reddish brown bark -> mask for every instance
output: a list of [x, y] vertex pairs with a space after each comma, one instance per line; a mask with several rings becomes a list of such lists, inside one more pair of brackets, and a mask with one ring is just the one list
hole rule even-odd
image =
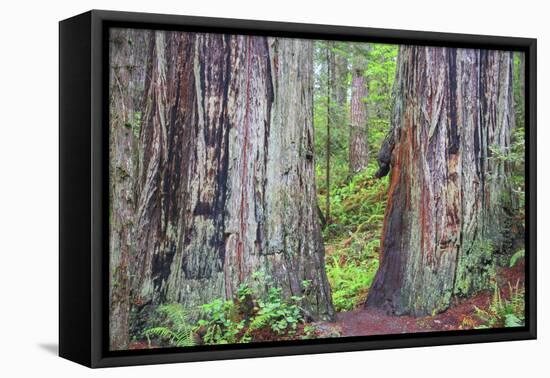
[[467, 295], [487, 287], [495, 262], [495, 254], [506, 248], [503, 236], [507, 234], [506, 213], [508, 185], [506, 164], [491, 158], [493, 148], [504, 151], [508, 148], [513, 120], [511, 116], [511, 82], [512, 56], [510, 52], [402, 46], [400, 50], [396, 86], [396, 98], [393, 128], [379, 157], [382, 175], [391, 161], [391, 182], [383, 232], [381, 264], [368, 296], [367, 305], [384, 308], [391, 313], [401, 314], [424, 315], [446, 310], [453, 295]]

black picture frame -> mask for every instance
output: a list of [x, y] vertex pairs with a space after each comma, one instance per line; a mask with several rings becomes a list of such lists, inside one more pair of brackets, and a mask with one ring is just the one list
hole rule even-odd
[[[59, 220], [59, 356], [90, 367], [101, 367], [289, 355], [488, 342], [536, 339], [536, 87], [537, 39], [335, 26], [137, 13], [93, 10], [59, 22]], [[526, 265], [526, 326], [519, 328], [437, 332], [264, 343], [147, 350], [108, 351], [108, 285], [108, 128], [105, 123], [108, 118], [107, 90], [108, 27], [122, 27], [226, 33], [337, 40], [514, 50], [526, 52], [526, 233], [525, 237]]]

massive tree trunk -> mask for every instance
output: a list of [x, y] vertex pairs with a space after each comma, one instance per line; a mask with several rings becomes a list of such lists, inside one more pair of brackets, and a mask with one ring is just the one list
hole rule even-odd
[[[315, 179], [313, 113], [313, 42], [305, 40], [268, 38], [271, 73], [274, 91], [269, 137], [264, 147], [268, 150], [266, 187], [264, 191], [266, 204], [264, 250], [265, 266], [287, 294], [306, 296], [303, 307], [313, 320], [331, 320], [334, 315], [331, 299], [330, 287], [326, 276], [324, 260], [324, 249], [316, 206], [317, 198]], [[303, 280], [311, 281], [311, 286], [305, 291]]]
[[487, 287], [494, 267], [496, 254], [506, 249], [509, 223], [507, 213], [509, 202], [508, 168], [506, 163], [493, 157], [496, 149], [503, 153], [508, 148], [513, 121], [512, 104], [512, 52], [403, 46], [399, 53], [393, 128], [379, 155], [381, 166], [380, 176], [386, 173], [391, 162], [391, 181], [383, 231], [381, 264], [367, 298], [367, 305], [383, 308], [394, 314], [424, 315], [445, 310], [454, 295], [467, 295]]
[[[303, 307], [311, 319], [331, 319], [333, 315], [329, 286], [324, 269], [324, 253], [316, 207], [316, 193], [313, 154], [313, 71], [312, 67], [313, 47], [310, 41], [244, 36], [157, 32], [152, 35], [145, 99], [145, 113], [139, 143], [139, 172], [136, 183], [137, 201], [136, 251], [133, 266], [132, 300], [134, 309], [134, 330], [140, 330], [156, 304], [178, 301], [190, 309], [217, 298], [233, 299], [239, 285], [250, 281], [253, 273], [260, 271], [287, 295], [305, 296]], [[312, 283], [306, 291], [304, 279]]]
[[110, 346], [114, 349], [125, 349], [128, 344], [128, 327], [130, 307], [130, 263], [133, 241], [134, 198], [132, 177], [136, 174], [136, 163], [134, 157], [137, 131], [139, 127], [141, 108], [140, 100], [144, 81], [144, 67], [147, 44], [147, 40], [141, 32], [125, 29], [112, 29], [110, 36], [110, 71], [109, 75], [111, 132], [110, 133], [110, 150], [111, 156], [109, 169], [111, 192], [110, 198], [111, 228], [109, 246], [110, 262]]
[[360, 53], [355, 50], [352, 62], [351, 104], [350, 113], [349, 159], [350, 174], [354, 174], [359, 172], [366, 168], [368, 164], [368, 141], [367, 118], [367, 105], [366, 101], [368, 94], [367, 80], [364, 75], [367, 67], [367, 62], [365, 57]]

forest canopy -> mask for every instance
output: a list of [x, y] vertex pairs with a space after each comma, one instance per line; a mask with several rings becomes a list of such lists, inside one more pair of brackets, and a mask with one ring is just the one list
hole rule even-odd
[[109, 337], [111, 350], [188, 346], [519, 326], [524, 324], [525, 121], [524, 95], [525, 65], [522, 52], [267, 37], [129, 29], [110, 29], [109, 204]]

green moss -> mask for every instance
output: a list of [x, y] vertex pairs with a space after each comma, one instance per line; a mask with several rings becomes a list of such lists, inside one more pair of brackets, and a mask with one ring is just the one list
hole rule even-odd
[[458, 263], [454, 291], [455, 294], [461, 296], [467, 296], [484, 289], [488, 288], [496, 275], [495, 267], [493, 242], [486, 240], [476, 240], [470, 243], [464, 243]]
[[118, 166], [119, 167], [116, 167], [117, 176], [122, 180], [124, 180], [130, 177], [130, 175], [127, 170], [122, 167]]

